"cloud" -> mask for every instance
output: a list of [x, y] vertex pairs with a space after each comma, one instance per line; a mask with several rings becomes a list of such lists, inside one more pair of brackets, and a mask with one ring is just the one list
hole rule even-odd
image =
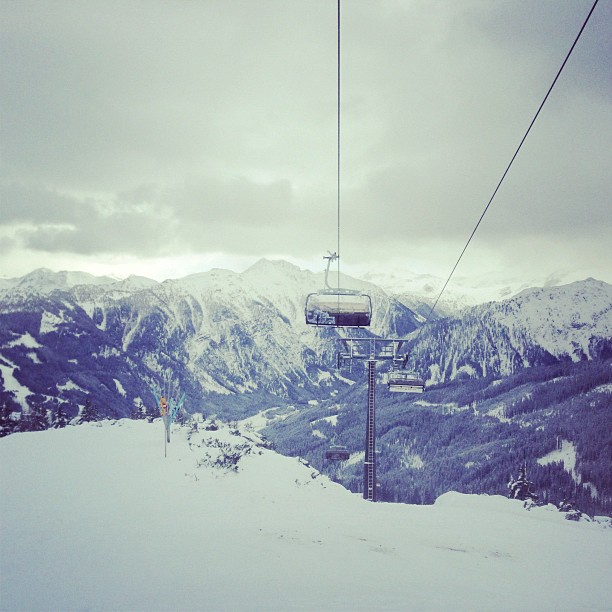
[[[322, 112], [310, 103], [320, 95], [321, 74], [333, 77], [333, 64], [321, 62], [320, 36], [309, 38], [317, 24], [300, 18], [319, 13], [298, 2], [292, 10], [284, 3], [269, 3], [270, 11], [254, 7], [252, 2], [216, 3], [87, 3], [58, 2], [50, 5], [26, 2], [5, 4], [4, 52], [8, 56], [3, 87], [7, 128], [4, 141], [9, 170], [21, 175], [33, 175], [58, 187], [109, 191], [109, 186], [125, 189], [155, 177], [163, 182], [206, 169], [227, 173], [227, 166], [255, 168], [263, 161], [277, 161], [280, 167], [291, 151], [285, 146], [289, 138], [311, 138], [303, 119]], [[327, 97], [332, 101], [334, 96], [332, 86]], [[293, 143], [304, 151], [310, 148]], [[333, 51], [333, 37], [328, 46]]]
[[[336, 5], [328, 0], [233, 0], [226, 2], [37, 2], [8, 0], [1, 4], [3, 126], [3, 186], [0, 226], [5, 243], [40, 254], [61, 253], [92, 257], [118, 255], [147, 258], [227, 253], [239, 258], [274, 254], [310, 259], [336, 247], [337, 134], [336, 99]], [[372, 2], [357, 0], [342, 4], [341, 107], [341, 247], [344, 259], [364, 266], [404, 252], [417, 265], [444, 269], [458, 254], [491, 195], [588, 12], [592, 3], [450, 1]], [[515, 244], [532, 251], [541, 240], [560, 258], [573, 251], [596, 266], [612, 226], [609, 210], [612, 73], [609, 68], [612, 3], [601, 3], [481, 226], [472, 246], [483, 258], [512, 261]]]
[[49, 190], [42, 185], [23, 185], [15, 183], [0, 185], [0, 200], [3, 204], [0, 208], [0, 224], [5, 225], [22, 222], [43, 223], [64, 223], [74, 219], [78, 214], [78, 205], [73, 199]]
[[0, 191], [3, 206], [0, 213], [0, 227], [5, 235], [11, 236], [12, 245], [47, 252], [71, 252], [77, 254], [108, 253], [113, 252], [129, 253], [133, 252], [142, 254], [164, 252], [163, 241], [159, 239], [160, 229], [164, 227], [164, 221], [171, 220], [167, 212], [157, 204], [145, 203], [127, 199], [123, 201], [105, 200], [61, 194], [41, 187], [23, 186], [12, 183], [3, 187]]

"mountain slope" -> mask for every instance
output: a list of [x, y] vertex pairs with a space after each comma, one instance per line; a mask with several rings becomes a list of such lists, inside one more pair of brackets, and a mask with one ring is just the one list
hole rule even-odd
[[[516, 475], [520, 463], [526, 461], [529, 476], [541, 501], [557, 504], [569, 500], [587, 514], [611, 514], [612, 507], [612, 360], [596, 360], [530, 368], [508, 377], [457, 381], [429, 389], [422, 395], [390, 393], [380, 378], [376, 390], [377, 475], [379, 500], [415, 503], [430, 503], [447, 490], [507, 495], [507, 484], [511, 475]], [[334, 399], [294, 410], [267, 411], [252, 423], [262, 430], [280, 452], [305, 457], [317, 468], [353, 491], [362, 492], [367, 384], [362, 381]], [[559, 462], [539, 462], [564, 445], [574, 449], [572, 467], [569, 471]], [[325, 452], [331, 443], [344, 444], [352, 455], [346, 463], [325, 461]]]
[[488, 303], [465, 310], [461, 318], [445, 319], [431, 323], [414, 335], [410, 347], [410, 363], [423, 372], [428, 372], [427, 378], [431, 384], [452, 380], [458, 377], [507, 376], [522, 368], [549, 364], [566, 360], [573, 361], [612, 358], [612, 285], [591, 279], [559, 287], [526, 290], [510, 300]]
[[[176, 429], [165, 460], [161, 422], [121, 421], [34, 433], [17, 434], [0, 440], [1, 489], [0, 574], [3, 609], [222, 610], [354, 610], [363, 609], [418, 610], [515, 610], [519, 608], [571, 610], [603, 610], [612, 607], [612, 597], [608, 577], [612, 531], [595, 524], [567, 522], [561, 513], [539, 507], [527, 513], [519, 502], [496, 497], [447, 494], [428, 507], [368, 503], [342, 489], [297, 460], [278, 455], [229, 430], [191, 432], [190, 428]], [[242, 451], [237, 472], [212, 467], [220, 445]]]
[[[545, 277], [532, 275], [530, 270], [525, 270], [522, 276], [507, 277], [491, 272], [475, 277], [462, 277], [455, 274], [438, 301], [434, 314], [435, 318], [458, 316], [466, 308], [489, 302], [510, 299], [525, 289], [536, 287], [550, 288], [571, 283], [589, 277], [589, 270], [559, 270]], [[402, 268], [386, 271], [371, 271], [364, 274], [365, 279], [381, 287], [420, 314], [426, 316], [445, 283], [446, 278], [437, 277], [430, 274], [418, 274]]]

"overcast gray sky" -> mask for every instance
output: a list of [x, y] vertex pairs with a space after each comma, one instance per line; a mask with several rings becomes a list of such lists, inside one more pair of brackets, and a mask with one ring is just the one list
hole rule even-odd
[[[121, 275], [141, 274], [162, 280], [218, 266], [239, 270], [260, 257], [281, 257], [318, 271], [326, 250], [336, 250], [337, 76], [336, 0], [1, 0], [1, 137], [0, 276], [17, 276], [41, 266]], [[447, 276], [543, 98], [592, 5], [592, 0], [346, 0], [342, 3], [341, 84], [341, 253], [344, 271], [355, 272], [375, 268]], [[575, 268], [612, 283], [612, 0], [601, 0], [563, 73], [456, 273], [546, 274]]]

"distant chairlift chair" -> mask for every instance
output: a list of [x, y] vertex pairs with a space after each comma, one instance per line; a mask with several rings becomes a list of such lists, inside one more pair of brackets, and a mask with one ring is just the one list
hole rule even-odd
[[415, 372], [396, 370], [392, 370], [388, 375], [387, 384], [389, 392], [417, 393], [423, 393], [425, 390], [425, 382]]
[[350, 455], [347, 446], [337, 445], [332, 445], [326, 450], [325, 457], [327, 460], [338, 461], [344, 461], [349, 459]]
[[325, 276], [325, 284], [326, 288], [307, 296], [305, 308], [305, 316], [307, 325], [345, 327], [367, 327], [371, 324], [372, 312], [372, 305], [370, 296], [360, 291], [340, 288], [336, 289], [331, 288], [328, 282], [330, 263], [338, 258], [335, 252], [324, 257], [328, 260]]

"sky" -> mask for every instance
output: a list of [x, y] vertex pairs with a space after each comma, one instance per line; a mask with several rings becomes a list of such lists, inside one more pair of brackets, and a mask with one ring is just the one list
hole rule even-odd
[[[318, 272], [328, 251], [339, 251], [343, 272], [448, 275], [559, 69], [592, 6], [592, 0], [344, 0], [341, 7], [340, 112], [340, 180], [338, 185], [337, 8], [334, 0], [56, 0], [50, 1], [0, 0], [1, 63], [0, 277], [17, 277], [39, 267], [124, 276], [135, 274], [163, 280], [219, 267], [241, 271], [262, 257], [281, 258]], [[601, 0], [532, 130], [457, 269], [458, 275], [549, 276], [565, 269], [612, 283], [612, 35], [612, 1]]]

